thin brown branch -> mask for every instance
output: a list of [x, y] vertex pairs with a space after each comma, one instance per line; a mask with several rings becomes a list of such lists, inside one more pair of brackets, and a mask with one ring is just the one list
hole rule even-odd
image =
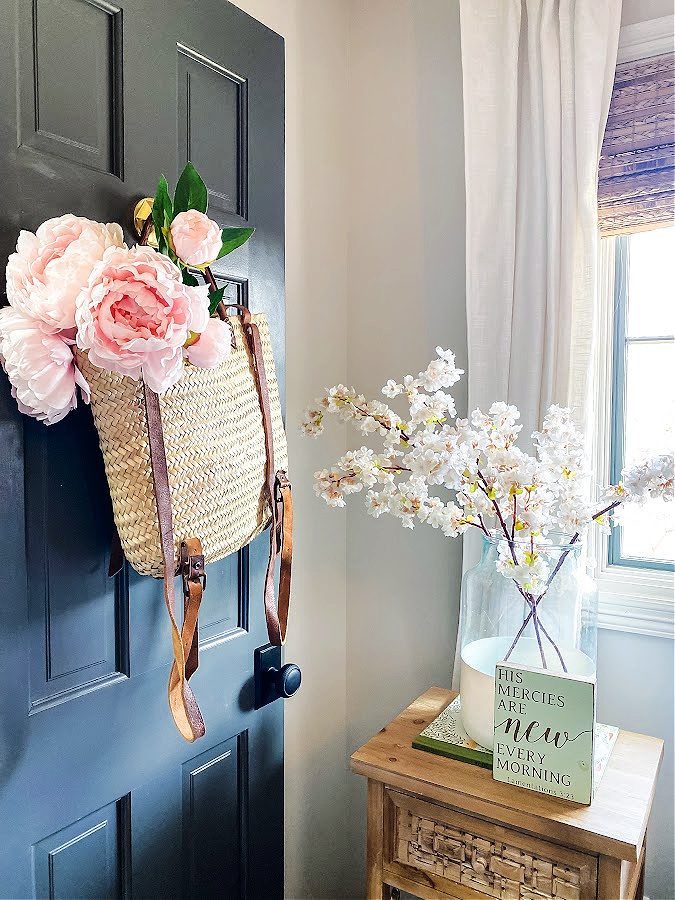
[[[210, 267], [206, 266], [203, 273], [205, 281], [209, 285], [210, 292], [214, 292], [218, 290], [218, 286], [212, 273]], [[227, 321], [227, 312], [225, 304], [221, 300], [216, 308], [219, 318], [224, 321]]]
[[478, 468], [477, 473], [483, 484], [479, 486], [485, 495], [492, 504], [508, 544], [514, 564], [519, 565], [515, 551], [514, 540], [511, 538], [500, 508], [496, 500], [489, 497], [488, 485], [486, 480]]
[[142, 246], [146, 245], [149, 238], [150, 232], [153, 227], [153, 222], [152, 215], [149, 215], [144, 222], [138, 240], [138, 244]]
[[[344, 402], [349, 403], [353, 409], [360, 413], [361, 416], [366, 417], [372, 415], [366, 410], [347, 398]], [[372, 416], [379, 425], [389, 431], [393, 431], [393, 426], [389, 425], [382, 421], [382, 417], [377, 415]], [[397, 429], [400, 435], [400, 440], [408, 444], [410, 439], [401, 429]]]

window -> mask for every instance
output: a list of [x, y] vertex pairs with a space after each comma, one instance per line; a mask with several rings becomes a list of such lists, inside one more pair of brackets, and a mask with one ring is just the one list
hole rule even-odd
[[[675, 281], [675, 226], [615, 237], [613, 379], [612, 377], [610, 475], [613, 483], [618, 483], [623, 468], [652, 453], [670, 452], [675, 444], [675, 305], [672, 300]], [[675, 518], [671, 505], [653, 501], [641, 507], [629, 506], [625, 508], [622, 526], [614, 529], [607, 545], [608, 565], [673, 571], [675, 555]]]
[[[601, 486], [618, 480], [622, 469], [644, 453], [673, 448], [673, 397], [675, 381], [675, 301], [672, 294], [675, 283], [675, 145], [673, 141], [672, 114], [675, 92], [673, 84], [673, 16], [623, 26], [620, 31], [617, 66], [599, 168], [598, 202], [599, 224], [598, 286], [594, 311], [597, 336], [587, 377], [591, 378], [589, 421], [594, 423], [592, 449], [595, 476]], [[599, 622], [601, 627], [671, 638], [675, 636], [675, 572], [672, 565], [675, 548], [675, 504], [624, 509], [624, 524], [607, 536], [591, 529], [588, 542], [599, 590]], [[578, 372], [587, 363], [580, 359]]]
[[[598, 339], [593, 357], [592, 377], [595, 427], [592, 448], [595, 477], [599, 486], [609, 484], [646, 444], [673, 447], [672, 410], [675, 377], [672, 339], [672, 324], [673, 266], [675, 262], [675, 227], [602, 238], [599, 243], [597, 309]], [[633, 512], [627, 507], [626, 525], [607, 536], [592, 528], [589, 534], [589, 552], [595, 562], [594, 573], [599, 589], [599, 622], [601, 627], [671, 638], [675, 635], [675, 575], [672, 564], [674, 504], [664, 504], [647, 523], [634, 517], [648, 514], [646, 506]], [[670, 404], [671, 424], [666, 425], [666, 404]], [[670, 354], [670, 366], [662, 360]], [[668, 248], [659, 253], [658, 243]], [[671, 315], [670, 325], [664, 324]]]

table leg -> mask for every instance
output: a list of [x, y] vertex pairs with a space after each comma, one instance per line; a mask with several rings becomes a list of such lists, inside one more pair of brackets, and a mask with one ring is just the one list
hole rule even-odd
[[382, 783], [368, 779], [367, 818], [367, 855], [366, 878], [366, 895], [369, 900], [390, 900], [390, 887], [383, 883], [384, 804], [384, 792]]
[[646, 856], [646, 836], [643, 844], [642, 859], [638, 881], [634, 897], [634, 900], [644, 900], [644, 884], [645, 878]]
[[598, 885], [597, 894], [598, 900], [623, 900], [621, 890], [621, 860], [601, 855], [599, 858], [598, 875]]

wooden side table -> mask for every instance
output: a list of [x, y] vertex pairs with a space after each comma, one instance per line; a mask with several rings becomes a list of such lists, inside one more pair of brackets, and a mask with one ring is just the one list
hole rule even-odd
[[351, 756], [352, 770], [368, 778], [367, 896], [373, 900], [391, 897], [392, 889], [402, 889], [420, 898], [459, 898], [463, 900], [484, 900], [487, 896], [509, 900], [573, 900], [641, 898], [643, 894], [645, 835], [664, 744], [659, 739], [621, 731], [592, 805], [587, 808], [492, 780], [490, 770], [411, 748], [412, 739], [446, 707], [457, 694], [438, 688], [431, 688]]

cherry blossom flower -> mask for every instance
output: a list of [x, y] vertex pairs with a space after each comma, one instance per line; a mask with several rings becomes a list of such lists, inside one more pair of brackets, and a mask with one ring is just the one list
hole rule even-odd
[[[568, 409], [554, 404], [546, 413], [540, 430], [532, 435], [533, 454], [516, 446], [521, 429], [519, 409], [503, 401], [494, 402], [486, 412], [476, 408], [467, 419], [457, 418], [453, 397], [442, 389], [453, 386], [464, 372], [456, 367], [454, 353], [438, 348], [437, 356], [417, 378], [407, 374], [400, 382], [390, 378], [381, 390], [387, 399], [405, 401], [409, 409], [401, 416], [381, 401], [371, 400], [342, 384], [330, 388], [306, 410], [301, 428], [312, 437], [323, 432], [327, 415], [333, 414], [369, 437], [381, 439], [386, 453], [379, 455], [365, 446], [345, 454], [332, 469], [323, 469], [315, 475], [315, 492], [331, 506], [345, 506], [345, 496], [365, 489], [365, 503], [369, 514], [376, 518], [385, 513], [396, 516], [407, 529], [422, 521], [453, 539], [472, 528], [500, 541], [497, 570], [513, 580], [528, 603], [546, 591], [559, 566], [551, 565], [548, 534], [563, 532], [573, 545], [591, 523], [607, 531], [621, 502], [642, 502], [648, 497], [673, 498], [673, 454], [661, 454], [624, 472], [622, 483], [608, 488], [602, 505], [591, 505], [590, 474], [582, 437]], [[431, 486], [450, 491], [449, 502], [428, 493]]]
[[622, 472], [622, 483], [626, 499], [642, 504], [649, 498], [661, 498], [666, 501], [673, 501], [673, 454], [661, 454], [661, 455], [645, 460]]

